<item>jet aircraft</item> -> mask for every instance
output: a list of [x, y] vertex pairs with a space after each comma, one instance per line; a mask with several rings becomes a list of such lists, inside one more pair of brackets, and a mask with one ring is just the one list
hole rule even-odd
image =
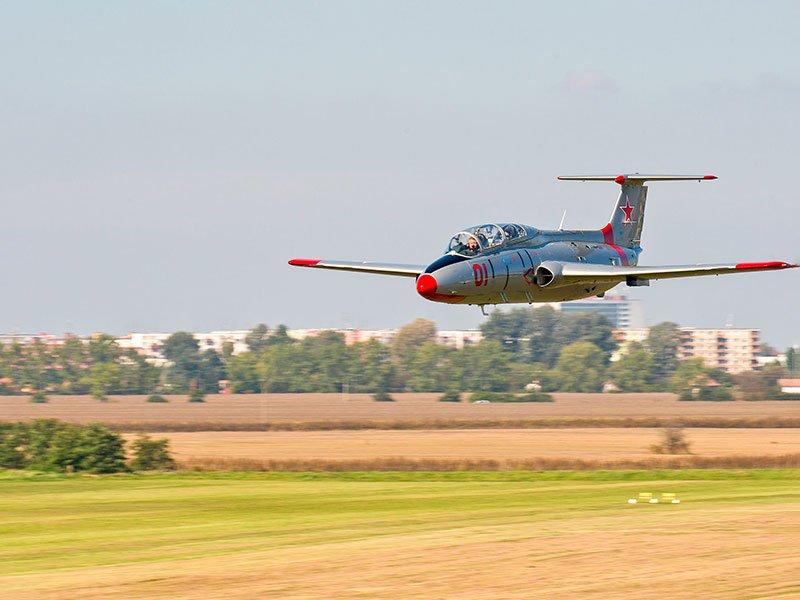
[[427, 300], [454, 304], [485, 305], [566, 301], [596, 296], [601, 297], [610, 289], [623, 282], [630, 286], [647, 286], [651, 280], [784, 269], [800, 266], [782, 261], [745, 262], [713, 264], [638, 266], [648, 181], [705, 181], [717, 179], [714, 175], [636, 175], [558, 176], [559, 180], [615, 182], [621, 186], [621, 192], [608, 223], [598, 230], [543, 230], [514, 223], [492, 223], [467, 228], [452, 237], [443, 255], [428, 265], [415, 265], [311, 259], [291, 259], [288, 264], [295, 266], [359, 272], [416, 278], [416, 291]]

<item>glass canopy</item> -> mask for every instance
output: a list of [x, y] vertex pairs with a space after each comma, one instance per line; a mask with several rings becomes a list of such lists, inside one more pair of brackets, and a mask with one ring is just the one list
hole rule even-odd
[[516, 224], [486, 224], [468, 228], [452, 237], [447, 248], [446, 253], [456, 254], [469, 257], [475, 256], [481, 253], [495, 249], [503, 245], [526, 237], [527, 233], [525, 228]]

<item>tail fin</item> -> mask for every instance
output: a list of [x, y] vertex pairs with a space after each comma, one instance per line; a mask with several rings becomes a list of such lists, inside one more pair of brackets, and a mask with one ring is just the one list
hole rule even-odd
[[632, 248], [640, 245], [648, 187], [644, 183], [648, 181], [670, 181], [693, 180], [700, 181], [718, 179], [713, 175], [693, 176], [671, 175], [647, 175], [633, 174], [614, 176], [610, 175], [592, 176], [558, 176], [559, 180], [602, 181], [612, 181], [621, 185], [621, 192], [608, 224], [601, 228], [605, 241], [621, 246]]
[[631, 248], [640, 246], [648, 187], [639, 182], [626, 182], [621, 185], [620, 195], [608, 224], [603, 229], [604, 236], [617, 245]]

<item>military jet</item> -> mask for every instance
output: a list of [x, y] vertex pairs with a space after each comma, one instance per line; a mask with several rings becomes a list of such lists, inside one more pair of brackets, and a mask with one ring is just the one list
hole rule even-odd
[[544, 230], [514, 223], [490, 223], [467, 228], [452, 237], [443, 255], [428, 265], [415, 265], [342, 261], [322, 259], [291, 259], [288, 264], [295, 266], [379, 274], [415, 278], [417, 292], [428, 300], [452, 304], [485, 305], [566, 301], [596, 296], [601, 297], [610, 289], [623, 282], [630, 286], [648, 286], [651, 280], [740, 273], [793, 268], [799, 265], [781, 261], [749, 262], [714, 264], [638, 266], [648, 181], [706, 181], [718, 179], [713, 175], [642, 175], [637, 173], [624, 175], [575, 176], [558, 176], [559, 180], [613, 182], [620, 185], [621, 191], [608, 223], [598, 230]]

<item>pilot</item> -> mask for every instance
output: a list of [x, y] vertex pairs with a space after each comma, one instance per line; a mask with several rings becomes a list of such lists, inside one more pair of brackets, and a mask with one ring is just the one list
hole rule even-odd
[[478, 241], [475, 237], [469, 236], [467, 243], [467, 251], [471, 254], [477, 254], [480, 248]]

